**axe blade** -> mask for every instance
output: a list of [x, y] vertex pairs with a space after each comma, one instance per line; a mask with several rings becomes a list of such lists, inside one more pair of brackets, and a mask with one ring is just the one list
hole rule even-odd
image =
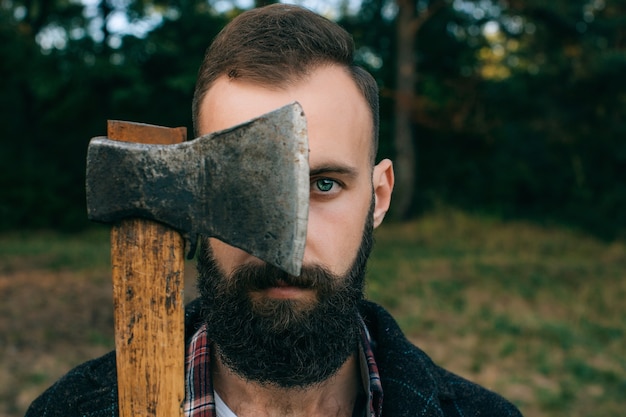
[[170, 145], [154, 145], [113, 141], [103, 137], [93, 138], [88, 147], [86, 185], [88, 218], [93, 221], [109, 223], [132, 217], [146, 218], [166, 224], [180, 232], [190, 244], [190, 258], [193, 254], [198, 235], [218, 238], [294, 275], [300, 274], [304, 252], [308, 216], [309, 188], [308, 145], [306, 122], [301, 106], [295, 102], [281, 108], [229, 129], [203, 136], [191, 141]]

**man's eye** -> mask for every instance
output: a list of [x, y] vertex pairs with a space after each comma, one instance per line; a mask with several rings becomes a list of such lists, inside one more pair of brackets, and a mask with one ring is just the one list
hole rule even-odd
[[319, 179], [315, 181], [315, 185], [318, 190], [324, 192], [329, 192], [336, 184], [337, 183], [333, 180], [329, 179], [324, 178], [326, 179]]

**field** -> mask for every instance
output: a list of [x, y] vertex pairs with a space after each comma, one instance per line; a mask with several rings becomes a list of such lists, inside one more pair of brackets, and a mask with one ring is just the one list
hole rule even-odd
[[[368, 296], [391, 310], [409, 337], [438, 363], [459, 374], [495, 390], [516, 403], [526, 416], [610, 417], [626, 415], [626, 242], [603, 242], [582, 233], [555, 227], [543, 227], [523, 222], [500, 222], [447, 209], [408, 224], [387, 224], [377, 231], [375, 248], [368, 272]], [[106, 352], [113, 347], [113, 325], [107, 230], [99, 229], [76, 235], [49, 233], [0, 235], [0, 417], [22, 416], [31, 401], [55, 380], [77, 364]], [[194, 297], [194, 264], [189, 262], [186, 272], [186, 298]]]

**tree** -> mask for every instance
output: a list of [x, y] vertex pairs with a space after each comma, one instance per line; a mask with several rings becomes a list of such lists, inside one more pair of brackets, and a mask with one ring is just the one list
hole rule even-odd
[[[398, 182], [393, 204], [395, 217], [407, 218], [439, 203], [511, 217], [523, 217], [571, 223], [608, 237], [626, 235], [626, 185], [622, 180], [626, 167], [626, 85], [626, 3], [615, 0], [511, 0], [507, 2], [492, 0], [363, 0], [357, 12], [345, 0], [339, 22], [355, 37], [357, 63], [369, 69], [381, 88], [379, 157], [395, 158]], [[0, 125], [6, 138], [0, 156], [0, 229], [54, 226], [70, 228], [87, 225], [84, 203], [84, 162], [88, 139], [105, 132], [107, 118], [176, 126], [191, 126], [190, 103], [197, 69], [205, 47], [227, 20], [241, 11], [236, 8], [221, 16], [204, 0], [161, 0], [77, 2], [70, 0], [16, 0], [0, 2]], [[113, 24], [121, 18], [127, 22], [125, 30]]]
[[417, 161], [416, 142], [413, 126], [413, 114], [415, 110], [417, 73], [416, 58], [416, 37], [423, 24], [428, 21], [430, 17], [446, 4], [441, 0], [430, 3], [418, 13], [415, 0], [397, 0], [398, 10], [396, 21], [396, 39], [397, 43], [396, 62], [395, 108], [394, 121], [394, 140], [396, 155], [395, 169], [396, 177], [396, 189], [394, 207], [396, 216], [402, 219], [409, 219], [414, 212], [413, 205], [416, 189]]
[[[543, 147], [539, 165], [529, 158], [524, 163], [527, 173], [524, 180], [516, 179], [526, 188], [525, 206], [537, 213], [581, 226], [607, 237], [626, 235], [626, 218], [622, 209], [626, 203], [626, 188], [622, 182], [613, 180], [626, 170], [626, 146], [621, 139], [626, 132], [623, 115], [626, 110], [626, 83], [622, 75], [626, 69], [626, 33], [624, 16], [626, 3], [618, 1], [557, 1], [549, 3], [533, 0], [510, 1], [510, 7], [504, 10], [501, 27], [507, 38], [515, 40], [518, 45], [511, 68], [511, 77], [501, 83], [508, 85], [502, 91], [514, 93], [507, 98], [523, 105], [523, 113], [513, 113], [511, 107], [501, 107], [502, 114], [517, 131], [526, 133], [519, 137]], [[512, 21], [521, 23], [521, 31], [507, 23]], [[503, 136], [499, 131], [493, 131], [492, 135]], [[525, 90], [519, 89], [520, 84], [526, 86]]]
[[[2, 21], [0, 55], [3, 94], [0, 99], [0, 122], [11, 138], [0, 153], [1, 168], [0, 183], [4, 190], [0, 202], [0, 229], [51, 227], [74, 229], [87, 226], [84, 189], [85, 157], [89, 138], [106, 133], [106, 119], [118, 119], [174, 126], [191, 126], [190, 107], [196, 72], [205, 47], [226, 21], [225, 17], [216, 15], [206, 2], [200, 0], [173, 2], [134, 2], [125, 8], [117, 2], [102, 0], [87, 11], [87, 5], [70, 1], [41, 2], [33, 0], [21, 2], [5, 2], [0, 9]], [[144, 28], [140, 31], [126, 33], [118, 31], [110, 22], [113, 15]], [[159, 14], [162, 22], [151, 26], [145, 23]]]

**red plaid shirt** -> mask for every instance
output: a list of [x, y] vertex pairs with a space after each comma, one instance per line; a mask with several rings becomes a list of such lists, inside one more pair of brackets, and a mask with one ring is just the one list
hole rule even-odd
[[[213, 389], [211, 369], [211, 344], [206, 333], [206, 326], [202, 326], [194, 335], [187, 347], [186, 362], [186, 393], [184, 405], [185, 417], [216, 417], [215, 395]], [[364, 388], [367, 395], [367, 403], [363, 404], [363, 408], [370, 411], [366, 414], [356, 417], [380, 417], [382, 413], [382, 404], [383, 394], [378, 370], [371, 346], [371, 338], [365, 325], [361, 319], [361, 349], [360, 353], [361, 373], [368, 376], [364, 381]]]

